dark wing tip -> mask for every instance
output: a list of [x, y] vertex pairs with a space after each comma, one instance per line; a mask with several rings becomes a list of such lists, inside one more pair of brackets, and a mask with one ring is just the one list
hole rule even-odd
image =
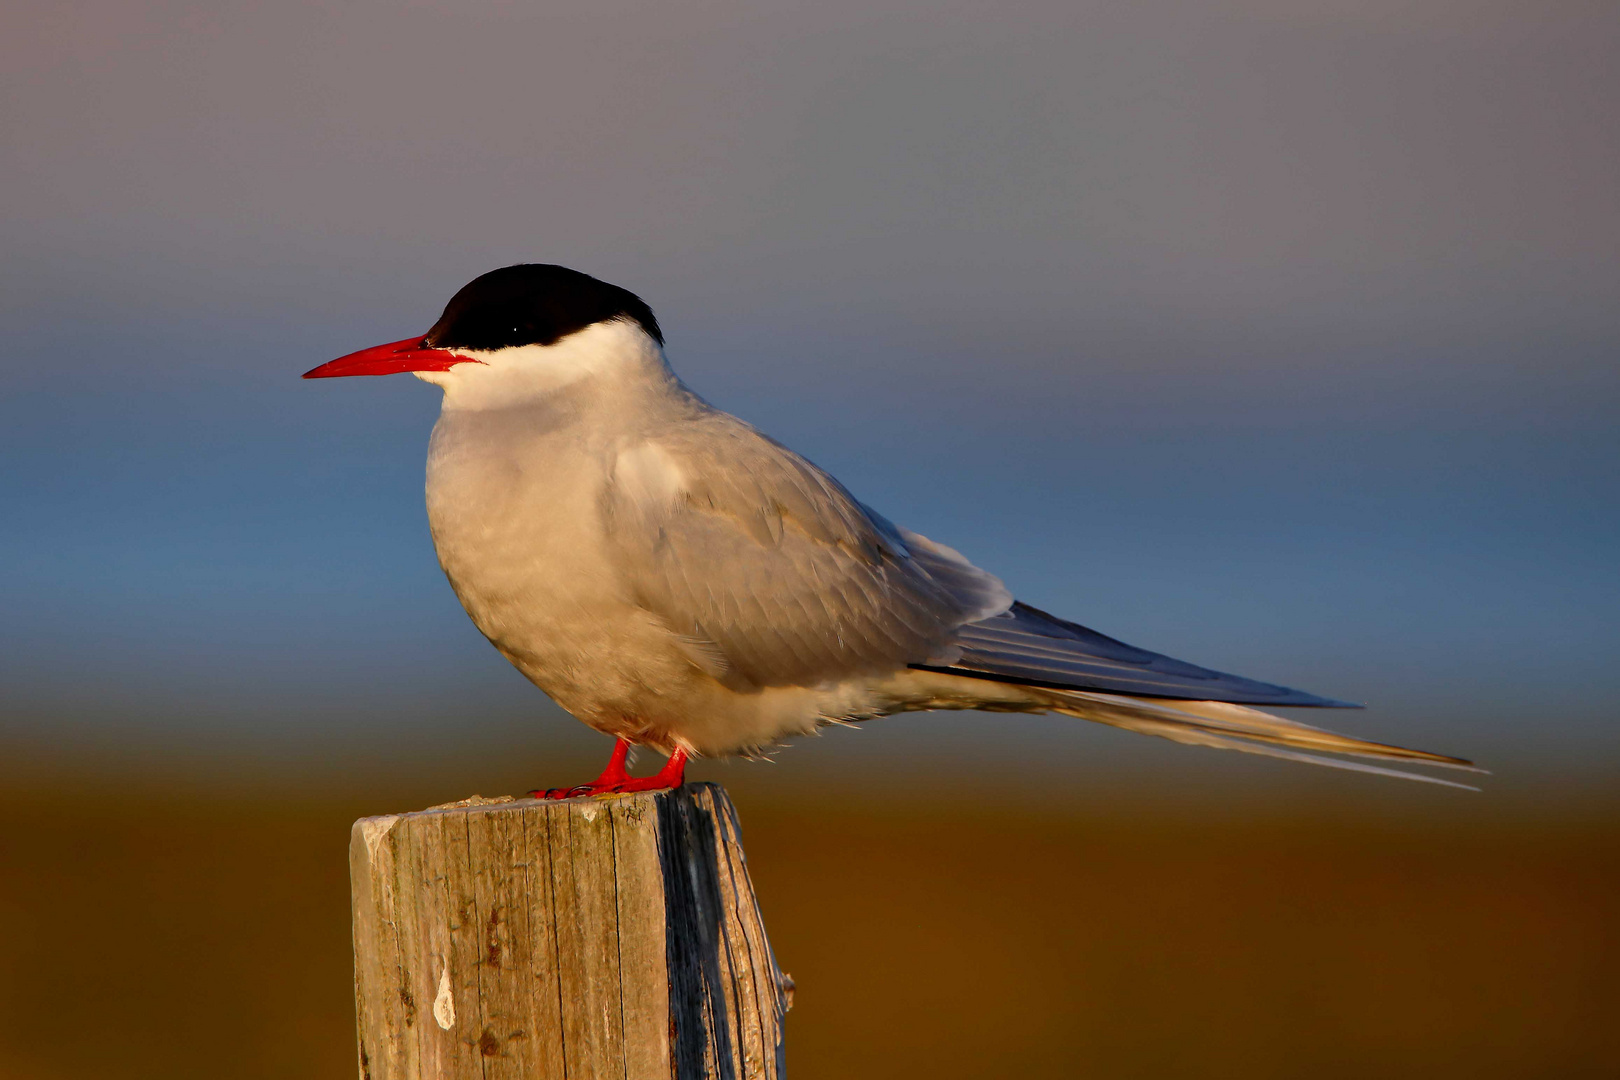
[[1004, 613], [960, 628], [953, 642], [962, 650], [957, 662], [948, 666], [912, 665], [921, 669], [1057, 690], [1081, 690], [1169, 700], [1212, 701], [1273, 707], [1364, 708], [1360, 703], [1344, 701], [1208, 669], [1127, 644], [1019, 601]]
[[1149, 688], [1141, 684], [1127, 684], [1116, 680], [1086, 679], [1082, 676], [1073, 679], [1043, 678], [964, 663], [947, 666], [913, 663], [907, 666], [912, 669], [1054, 690], [1075, 690], [1118, 694], [1135, 697], [1188, 701], [1220, 701], [1226, 703], [1274, 707], [1365, 709], [1365, 704], [1327, 698], [1285, 687], [1243, 680], [1248, 685], [1236, 694], [1229, 688], [1212, 686], [1203, 694], [1189, 689], [1183, 692], [1167, 692], [1163, 687]]

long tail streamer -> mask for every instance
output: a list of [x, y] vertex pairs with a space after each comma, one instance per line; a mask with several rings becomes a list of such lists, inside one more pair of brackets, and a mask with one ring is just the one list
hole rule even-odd
[[1088, 691], [1041, 690], [1051, 701], [1051, 711], [1183, 743], [1238, 751], [1473, 790], [1473, 786], [1425, 775], [1306, 752], [1313, 751], [1485, 773], [1484, 769], [1462, 759], [1352, 738], [1243, 706], [1221, 702], [1135, 698]]

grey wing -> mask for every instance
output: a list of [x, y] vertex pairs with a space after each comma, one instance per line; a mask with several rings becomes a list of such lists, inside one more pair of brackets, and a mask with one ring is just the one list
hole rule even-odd
[[948, 665], [918, 664], [919, 668], [1054, 689], [1089, 690], [1137, 696], [1275, 706], [1355, 707], [1359, 706], [1204, 668], [1132, 646], [1019, 602], [1003, 613], [962, 627], [952, 639], [961, 651], [956, 661]]
[[689, 644], [688, 655], [722, 681], [735, 686], [813, 685], [858, 674], [885, 672], [917, 663], [949, 663], [956, 657], [950, 638], [959, 627], [1006, 609], [1012, 598], [998, 579], [976, 568], [955, 552], [894, 526], [862, 505], [825, 472], [734, 418], [718, 412], [699, 415], [620, 453], [604, 498], [604, 519], [632, 600], [660, 617]]

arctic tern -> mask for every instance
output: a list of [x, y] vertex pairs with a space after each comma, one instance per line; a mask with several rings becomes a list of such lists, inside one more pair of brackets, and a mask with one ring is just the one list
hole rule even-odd
[[[426, 497], [431, 533], [442, 569], [476, 627], [529, 679], [580, 721], [617, 739], [607, 770], [591, 784], [545, 792], [554, 797], [679, 786], [690, 756], [760, 755], [792, 736], [905, 711], [951, 709], [1063, 714], [1182, 742], [1445, 783], [1437, 778], [1323, 756], [1322, 752], [1473, 770], [1466, 760], [1355, 739], [1260, 711], [1251, 706], [1359, 707], [1212, 670], [1134, 647], [1015, 600], [1000, 580], [954, 550], [888, 521], [814, 464], [694, 394], [670, 370], [656, 316], [638, 295], [561, 266], [525, 263], [485, 273], [459, 290], [427, 333], [344, 356], [307, 372], [306, 378], [409, 373], [444, 390], [428, 453]], [[633, 779], [625, 767], [631, 745], [649, 746], [670, 756], [656, 776]]]

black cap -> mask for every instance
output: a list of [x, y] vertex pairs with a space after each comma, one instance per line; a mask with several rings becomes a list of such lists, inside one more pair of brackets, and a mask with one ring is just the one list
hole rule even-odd
[[646, 303], [629, 291], [562, 266], [547, 264], [519, 264], [491, 271], [471, 281], [453, 296], [441, 317], [427, 333], [424, 341], [429, 347], [486, 350], [534, 344], [548, 345], [594, 324], [615, 319], [633, 320], [662, 346], [663, 336], [653, 313]]

